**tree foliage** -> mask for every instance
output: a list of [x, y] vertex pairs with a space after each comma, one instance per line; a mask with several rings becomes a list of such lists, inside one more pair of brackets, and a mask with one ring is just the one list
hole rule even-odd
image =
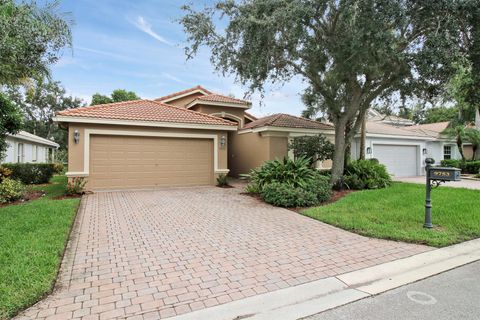
[[417, 123], [422, 124], [427, 124], [441, 122], [446, 122], [455, 121], [459, 116], [459, 111], [458, 107], [433, 107], [435, 108], [424, 109], [421, 113], [417, 114]]
[[5, 157], [5, 153], [7, 149], [8, 145], [6, 141], [7, 134], [15, 134], [21, 129], [22, 121], [22, 113], [16, 105], [10, 101], [11, 100], [0, 91], [0, 161]]
[[103, 95], [98, 93], [96, 93], [92, 96], [92, 100], [91, 105], [95, 105], [111, 103], [118, 102], [136, 100], [140, 99], [140, 98], [135, 92], [122, 89], [117, 89], [112, 92], [110, 96]]
[[67, 109], [80, 107], [85, 105], [84, 101], [78, 98], [68, 95], [59, 82], [50, 81], [47, 79], [41, 79], [26, 87], [16, 86], [10, 87], [7, 92], [12, 101], [20, 108], [24, 116], [24, 130], [30, 132], [47, 139], [51, 139], [60, 144], [60, 148], [63, 149], [67, 147], [67, 136], [66, 131], [59, 128], [53, 121], [56, 112]]
[[71, 44], [70, 22], [65, 19], [65, 15], [58, 13], [58, 1], [48, 2], [42, 7], [37, 6], [35, 1], [28, 2], [9, 0], [0, 0], [0, 84], [14, 84], [24, 79], [40, 77], [49, 73], [48, 67], [59, 60], [62, 48]]
[[480, 149], [480, 130], [479, 130], [475, 128], [466, 128], [465, 131], [466, 140], [470, 143], [471, 143], [473, 151], [473, 156], [472, 160], [476, 160], [476, 157], [477, 153]]
[[314, 136], [307, 136], [297, 137], [293, 139], [289, 146], [289, 150], [292, 150], [296, 159], [301, 157], [309, 160], [311, 167], [318, 161], [322, 161], [332, 159], [333, 156], [334, 146], [331, 142], [327, 140], [325, 136], [321, 135], [316, 135]]
[[404, 95], [433, 96], [439, 94], [452, 71], [451, 62], [457, 55], [458, 30], [455, 20], [456, 1], [444, 0], [435, 1], [391, 0], [250, 0], [240, 1], [224, 0], [197, 12], [191, 5], [183, 7], [186, 13], [180, 21], [188, 37], [189, 45], [186, 51], [188, 57], [195, 55], [203, 44], [211, 49], [211, 61], [218, 72], [234, 74], [240, 83], [249, 87], [250, 92], [257, 90], [263, 91], [267, 82], [282, 83], [300, 75], [308, 86], [303, 96], [306, 104], [324, 112], [335, 126], [335, 149], [332, 173], [332, 182], [337, 183], [343, 174], [345, 153], [359, 128], [373, 100], [401, 89]]

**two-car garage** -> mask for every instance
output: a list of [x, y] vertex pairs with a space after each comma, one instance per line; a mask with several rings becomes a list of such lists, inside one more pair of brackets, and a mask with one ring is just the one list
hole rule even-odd
[[90, 139], [89, 172], [89, 188], [98, 189], [145, 188], [168, 186], [180, 186], [209, 185], [213, 184], [214, 154], [212, 139], [177, 138], [107, 135], [92, 135]]

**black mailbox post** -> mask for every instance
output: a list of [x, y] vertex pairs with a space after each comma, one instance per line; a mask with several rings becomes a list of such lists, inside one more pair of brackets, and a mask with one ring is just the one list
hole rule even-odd
[[424, 228], [433, 228], [432, 220], [431, 215], [431, 193], [432, 187], [438, 187], [442, 183], [448, 181], [461, 181], [461, 173], [460, 169], [456, 168], [446, 167], [435, 167], [431, 166], [435, 163], [435, 160], [431, 158], [427, 158], [425, 161], [426, 165], [426, 190], [425, 213], [425, 219]]

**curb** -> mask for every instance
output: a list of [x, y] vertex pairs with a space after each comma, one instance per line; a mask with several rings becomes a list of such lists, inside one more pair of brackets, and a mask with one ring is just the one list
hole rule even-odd
[[398, 260], [332, 277], [327, 278], [305, 284], [255, 296], [213, 307], [170, 318], [172, 320], [196, 320], [200, 319], [217, 320], [265, 320], [269, 319], [284, 320], [295, 320], [312, 315], [355, 301], [368, 297], [432, 276], [475, 261], [480, 260], [480, 238], [459, 244], [426, 252]]

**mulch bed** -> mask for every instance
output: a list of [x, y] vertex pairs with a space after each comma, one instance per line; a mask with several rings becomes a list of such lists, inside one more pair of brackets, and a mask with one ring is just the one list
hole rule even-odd
[[81, 198], [82, 196], [82, 194], [76, 194], [74, 195], [63, 195], [57, 196], [52, 199], [56, 200], [71, 199]]
[[217, 185], [217, 187], [222, 188], [236, 188], [234, 186], [228, 185], [221, 186]]
[[[337, 201], [349, 194], [357, 191], [359, 190], [342, 190], [338, 191], [333, 189], [331, 198], [327, 201], [326, 201], [315, 206], [321, 206], [328, 205]], [[256, 194], [244, 192], [240, 194], [249, 196], [254, 198], [260, 201], [264, 202], [260, 194]], [[299, 213], [304, 210], [308, 209], [310, 207], [296, 207], [294, 208], [286, 208], [286, 209]]]
[[23, 198], [12, 202], [1, 204], [0, 203], [0, 207], [2, 207], [19, 204], [34, 200], [35, 200], [45, 195], [44, 192], [38, 191], [27, 191], [27, 192]]

